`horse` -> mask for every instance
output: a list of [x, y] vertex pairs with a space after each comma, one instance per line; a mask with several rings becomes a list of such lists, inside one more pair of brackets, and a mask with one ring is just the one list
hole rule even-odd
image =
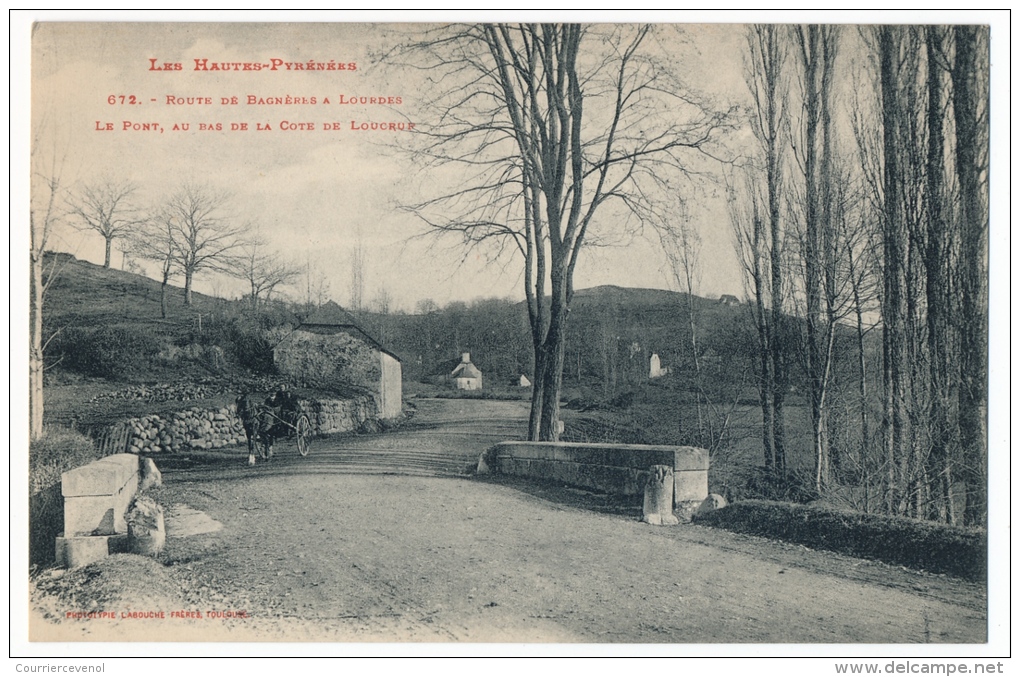
[[249, 453], [248, 464], [255, 465], [255, 449], [258, 448], [260, 456], [267, 461], [271, 459], [276, 435], [274, 430], [276, 419], [269, 407], [257, 401], [249, 394], [243, 394], [238, 396], [235, 403], [237, 416], [241, 420], [246, 436]]

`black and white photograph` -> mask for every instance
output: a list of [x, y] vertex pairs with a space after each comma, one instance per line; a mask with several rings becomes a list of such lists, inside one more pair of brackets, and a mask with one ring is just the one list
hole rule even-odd
[[12, 550], [11, 630], [25, 656], [153, 655], [262, 655], [388, 654], [449, 654], [867, 658], [820, 661], [811, 673], [878, 672], [1001, 672], [1009, 654], [1008, 127], [1008, 12], [517, 13], [477, 18], [425, 13], [240, 14], [196, 11], [22, 15], [25, 91], [10, 94], [25, 120], [12, 130], [12, 177], [11, 530], [24, 544]]

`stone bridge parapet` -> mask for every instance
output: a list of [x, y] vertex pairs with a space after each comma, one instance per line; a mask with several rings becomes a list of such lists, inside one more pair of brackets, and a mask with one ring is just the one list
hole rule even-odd
[[507, 441], [498, 444], [484, 453], [479, 462], [479, 470], [517, 476], [556, 481], [572, 486], [621, 495], [643, 495], [653, 465], [673, 468], [675, 505], [683, 512], [693, 511], [708, 495], [708, 480], [709, 458], [707, 451], [696, 447], [554, 442]]

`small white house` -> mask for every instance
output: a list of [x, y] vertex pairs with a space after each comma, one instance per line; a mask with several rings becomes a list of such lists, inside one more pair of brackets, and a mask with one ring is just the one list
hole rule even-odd
[[482, 389], [482, 372], [471, 362], [469, 353], [463, 353], [461, 361], [453, 370], [450, 374], [450, 379], [454, 382], [456, 389], [469, 390], [478, 390]]
[[667, 375], [669, 371], [668, 367], [665, 368], [661, 366], [661, 362], [657, 353], [653, 353], [650, 359], [649, 379], [655, 379]]
[[520, 387], [530, 387], [532, 384], [529, 378], [525, 374], [521, 374], [519, 378], [518, 385]]

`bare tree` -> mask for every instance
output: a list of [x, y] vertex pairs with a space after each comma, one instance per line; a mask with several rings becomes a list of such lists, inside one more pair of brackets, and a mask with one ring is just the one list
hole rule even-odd
[[906, 104], [901, 86], [901, 70], [904, 33], [903, 27], [883, 26], [878, 29], [884, 169], [883, 176], [883, 295], [884, 411], [883, 431], [887, 462], [886, 510], [891, 513], [902, 512], [906, 493], [899, 470], [910, 456], [911, 439], [909, 395], [908, 308], [908, 227], [904, 196], [904, 143], [901, 121]]
[[351, 269], [350, 292], [349, 296], [350, 302], [350, 308], [353, 313], [359, 313], [364, 309], [365, 301], [364, 295], [365, 285], [365, 255], [363, 243], [359, 232], [357, 244], [351, 253]]
[[392, 295], [386, 286], [381, 286], [376, 295], [374, 300], [374, 304], [375, 311], [383, 315], [389, 315], [392, 310], [393, 300]]
[[413, 47], [409, 62], [434, 74], [426, 90], [435, 93], [430, 103], [438, 122], [423, 133], [424, 143], [419, 152], [431, 169], [460, 169], [459, 187], [413, 207], [433, 232], [457, 235], [467, 247], [490, 244], [497, 257], [509, 248], [523, 258], [525, 287], [534, 351], [535, 370], [529, 438], [556, 440], [567, 319], [573, 294], [573, 273], [597, 216], [619, 204], [623, 220], [645, 217], [650, 193], [663, 187], [658, 170], [670, 167], [690, 170], [689, 151], [707, 151], [726, 122], [725, 115], [710, 112], [676, 82], [658, 60], [646, 58], [655, 44], [648, 26], [619, 26], [608, 29], [576, 25], [487, 25], [444, 27]]
[[71, 199], [71, 213], [80, 220], [81, 227], [99, 233], [105, 240], [104, 268], [110, 268], [112, 247], [114, 240], [123, 238], [142, 222], [138, 209], [132, 203], [132, 199], [137, 191], [137, 184], [126, 180], [118, 180], [109, 177], [84, 185]]
[[229, 273], [233, 257], [242, 241], [242, 228], [234, 224], [225, 214], [228, 198], [227, 194], [187, 182], [169, 196], [164, 203], [157, 217], [172, 235], [174, 255], [185, 278], [185, 305], [192, 305], [192, 287], [194, 275], [201, 270], [209, 269]]
[[754, 227], [764, 229], [741, 239], [744, 245], [755, 249], [744, 253], [745, 265], [757, 266], [758, 270], [748, 278], [753, 284], [752, 294], [756, 302], [756, 325], [758, 329], [758, 348], [760, 352], [759, 387], [763, 419], [762, 438], [766, 468], [783, 474], [786, 467], [785, 436], [785, 398], [788, 385], [788, 367], [786, 354], [784, 302], [785, 286], [785, 229], [782, 223], [785, 151], [789, 141], [783, 129], [788, 91], [787, 77], [788, 28], [772, 25], [748, 26], [746, 38], [748, 49], [745, 61], [745, 80], [752, 97], [751, 128], [758, 142], [755, 164], [764, 174], [764, 194], [757, 218], [765, 221], [764, 226], [756, 222]]
[[989, 54], [987, 27], [958, 26], [954, 28], [955, 52], [952, 69], [956, 167], [960, 193], [962, 250], [959, 277], [962, 294], [961, 327], [963, 331], [960, 394], [960, 427], [965, 455], [967, 498], [965, 517], [967, 523], [982, 524], [987, 521], [987, 431], [988, 279], [988, 160], [989, 146], [988, 127], [989, 93], [988, 88]]
[[697, 443], [708, 449], [710, 445], [710, 435], [706, 434], [705, 407], [711, 407], [711, 402], [705, 393], [701, 361], [701, 349], [698, 338], [698, 312], [696, 296], [700, 291], [701, 275], [700, 255], [702, 243], [699, 235], [692, 225], [685, 205], [681, 203], [674, 223], [666, 224], [660, 229], [660, 239], [672, 276], [672, 283], [682, 295], [687, 322], [688, 338], [694, 372], [695, 406], [697, 422]]
[[293, 283], [301, 276], [301, 269], [284, 260], [279, 254], [272, 251], [263, 237], [255, 234], [245, 239], [239, 246], [235, 255], [231, 257], [233, 274], [247, 283], [249, 287], [249, 302], [253, 313], [258, 313], [261, 301], [268, 302], [274, 291], [279, 287]]
[[136, 257], [157, 262], [160, 267], [160, 314], [164, 320], [169, 316], [168, 297], [168, 288], [171, 277], [181, 271], [180, 264], [181, 257], [180, 244], [177, 239], [177, 232], [171, 220], [162, 218], [154, 218], [143, 223], [131, 233], [128, 243], [127, 252]]
[[928, 417], [931, 441], [925, 470], [933, 485], [935, 497], [926, 516], [952, 523], [956, 522], [952, 496], [953, 474], [952, 453], [957, 444], [958, 427], [954, 423], [952, 413], [956, 398], [955, 361], [952, 356], [956, 350], [956, 337], [950, 325], [952, 313], [951, 256], [954, 236], [946, 186], [945, 127], [947, 98], [946, 94], [949, 69], [947, 44], [949, 33], [946, 27], [927, 26], [924, 30], [927, 65], [927, 124], [928, 143], [926, 165], [926, 196], [927, 200], [926, 245], [923, 253], [926, 276], [927, 344], [930, 383], [928, 390]]
[[832, 461], [829, 442], [827, 393], [831, 375], [832, 351], [835, 327], [835, 241], [834, 186], [837, 180], [834, 167], [835, 146], [832, 119], [832, 92], [839, 33], [838, 26], [797, 26], [794, 30], [803, 95], [802, 140], [798, 143], [804, 176], [804, 227], [802, 250], [805, 279], [807, 345], [806, 360], [810, 390], [815, 463], [815, 484], [819, 493], [829, 484]]
[[44, 118], [34, 130], [31, 151], [30, 252], [30, 307], [29, 386], [30, 440], [36, 440], [43, 436], [44, 397], [43, 386], [45, 342], [43, 338], [43, 308], [45, 291], [56, 276], [56, 269], [45, 270], [44, 255], [56, 227], [63, 217], [63, 203], [66, 196], [62, 178], [65, 158], [52, 146], [47, 150], [42, 147], [41, 138], [47, 122]]
[[313, 264], [310, 256], [306, 256], [305, 271], [304, 269], [306, 293], [306, 304], [309, 309], [316, 307], [320, 307], [329, 299], [330, 289], [330, 281], [324, 270], [317, 264]]

